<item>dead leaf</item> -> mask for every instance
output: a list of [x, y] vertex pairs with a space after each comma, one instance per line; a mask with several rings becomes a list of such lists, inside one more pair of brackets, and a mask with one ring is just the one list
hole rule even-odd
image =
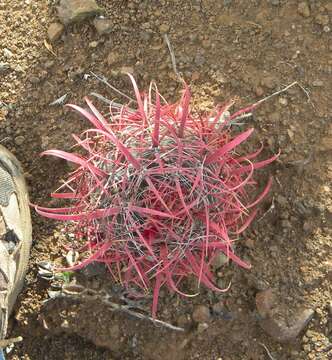
[[44, 41], [44, 45], [49, 52], [56, 57], [57, 57], [57, 56], [53, 49], [52, 45], [48, 43], [46, 39]]

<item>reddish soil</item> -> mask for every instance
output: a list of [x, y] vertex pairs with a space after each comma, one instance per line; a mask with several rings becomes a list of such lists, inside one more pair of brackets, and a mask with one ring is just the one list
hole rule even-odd
[[[195, 109], [203, 111], [236, 95], [240, 98], [236, 108], [251, 104], [295, 81], [300, 84], [264, 103], [243, 126], [255, 126], [256, 134], [252, 140], [252, 147], [262, 140], [266, 146], [265, 156], [282, 150], [278, 161], [260, 174], [264, 178], [273, 173], [275, 180], [271, 194], [263, 205], [258, 219], [245, 234], [237, 252], [253, 266], [248, 272], [229, 263], [218, 271], [218, 284], [232, 282], [231, 290], [221, 296], [203, 288], [200, 295], [192, 299], [183, 299], [166, 291], [162, 293], [159, 316], [162, 321], [185, 327], [186, 333], [179, 333], [133, 317], [121, 311], [115, 311], [98, 296], [77, 296], [52, 300], [45, 304], [51, 284], [37, 276], [38, 263], [43, 260], [59, 262], [64, 255], [62, 225], [33, 215], [34, 242], [26, 286], [19, 300], [10, 325], [10, 336], [22, 335], [25, 339], [10, 352], [7, 359], [207, 359], [212, 360], [273, 359], [328, 359], [332, 357], [332, 303], [331, 290], [332, 268], [331, 235], [332, 210], [331, 191], [332, 169], [331, 155], [332, 145], [332, 56], [332, 7], [330, 1], [307, 1], [310, 12], [304, 15], [299, 1], [225, 1], [136, 1], [97, 1], [106, 11], [113, 24], [111, 34], [99, 36], [89, 21], [67, 27], [60, 40], [52, 45], [54, 54], [44, 46], [48, 25], [56, 19], [54, 1], [5, 0], [0, 3], [0, 30], [4, 35], [0, 41], [0, 62], [10, 63], [10, 69], [0, 72], [0, 141], [22, 161], [30, 188], [32, 203], [51, 205], [48, 194], [57, 187], [69, 167], [64, 161], [38, 157], [41, 151], [53, 148], [68, 150], [74, 143], [69, 135], [87, 127], [87, 123], [63, 107], [48, 105], [63, 94], [68, 94], [67, 101], [82, 105], [83, 97], [93, 91], [116, 101], [124, 100], [92, 76], [84, 76], [92, 72], [106, 76], [111, 84], [128, 94], [132, 92], [129, 79], [121, 73], [128, 70], [133, 72], [141, 88], [146, 88], [153, 78], [157, 81], [162, 94], [169, 100], [176, 100], [180, 96], [181, 86], [176, 78], [162, 32], [167, 31], [177, 61], [178, 69], [191, 86]], [[313, 308], [314, 316], [300, 336], [288, 343], [281, 343], [264, 326], [256, 309], [255, 298], [257, 292], [273, 288], [277, 309], [274, 315], [286, 319], [290, 327], [300, 310]], [[77, 282], [97, 291], [115, 293], [109, 275], [92, 276], [77, 274]], [[211, 313], [204, 321], [197, 323], [192, 319], [198, 304], [208, 307]], [[149, 298], [144, 306], [149, 308]]]

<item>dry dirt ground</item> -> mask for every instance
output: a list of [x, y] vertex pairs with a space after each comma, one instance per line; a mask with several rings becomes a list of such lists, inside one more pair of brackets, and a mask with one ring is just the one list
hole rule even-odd
[[[0, 0], [0, 141], [22, 161], [34, 203], [50, 205], [49, 193], [57, 187], [68, 166], [65, 162], [38, 157], [41, 151], [52, 148], [68, 150], [73, 143], [70, 134], [86, 127], [86, 123], [63, 107], [48, 105], [66, 93], [68, 101], [81, 104], [84, 95], [94, 91], [112, 99], [122, 101], [103, 84], [89, 75], [91, 71], [105, 76], [119, 89], [131, 94], [130, 82], [121, 72], [128, 70], [133, 72], [142, 89], [153, 79], [157, 80], [161, 92], [170, 100], [178, 99], [181, 88], [175, 77], [168, 50], [162, 35], [166, 31], [172, 45], [179, 70], [191, 86], [195, 99], [195, 107], [204, 110], [235, 95], [239, 96], [238, 107], [250, 104], [297, 80], [300, 84], [264, 103], [246, 123], [256, 128], [255, 144], [261, 140], [266, 145], [265, 156], [281, 149], [280, 159], [266, 171], [275, 177], [273, 190], [263, 206], [259, 220], [247, 231], [239, 248], [240, 255], [251, 262], [252, 270], [237, 269], [233, 264], [222, 266], [218, 284], [232, 280], [231, 290], [221, 296], [204, 289], [195, 299], [182, 299], [167, 292], [162, 294], [160, 318], [170, 323], [186, 327], [187, 333], [177, 333], [118, 312], [112, 312], [93, 294], [86, 299], [62, 299], [43, 305], [50, 283], [37, 277], [37, 263], [42, 260], [55, 261], [65, 254], [61, 226], [41, 218], [33, 213], [34, 243], [26, 284], [10, 323], [10, 336], [22, 335], [25, 339], [10, 352], [7, 359], [207, 359], [211, 360], [306, 359], [332, 359], [332, 299], [331, 290], [332, 268], [331, 235], [332, 207], [331, 199], [332, 101], [332, 3], [328, 0], [307, 1], [227, 0], [97, 1], [105, 10], [112, 23], [112, 31], [107, 35], [99, 36], [89, 20], [66, 28], [61, 38], [53, 44], [53, 54], [44, 44], [49, 24], [56, 20], [55, 1], [39, 0]], [[277, 313], [292, 326], [299, 311], [313, 309], [313, 318], [298, 338], [288, 343], [278, 342], [276, 334], [263, 327], [255, 303], [256, 293], [273, 288]], [[94, 290], [112, 282], [107, 275], [85, 277], [83, 281]], [[192, 318], [199, 305], [205, 306], [198, 324]]]

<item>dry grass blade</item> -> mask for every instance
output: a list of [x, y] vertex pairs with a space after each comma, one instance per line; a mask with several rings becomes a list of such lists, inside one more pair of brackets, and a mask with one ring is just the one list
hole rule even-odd
[[183, 81], [183, 77], [181, 75], [178, 71], [177, 67], [176, 58], [172, 47], [168, 36], [169, 35], [165, 34], [163, 36], [168, 48], [170, 54], [173, 70], [176, 75], [177, 76], [179, 80]]

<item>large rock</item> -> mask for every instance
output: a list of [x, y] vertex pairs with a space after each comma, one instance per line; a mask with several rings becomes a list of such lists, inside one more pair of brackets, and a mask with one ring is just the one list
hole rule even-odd
[[[285, 343], [294, 342], [295, 340], [307, 326], [314, 316], [314, 310], [310, 309], [304, 309], [297, 314], [294, 318], [287, 321], [281, 321], [274, 318], [269, 317], [260, 319], [259, 323], [265, 332], [277, 341], [281, 343]], [[287, 324], [290, 323], [290, 325]]]
[[77, 22], [82, 21], [88, 18], [102, 13], [103, 11], [97, 4], [94, 0], [60, 0], [60, 4], [57, 8], [58, 16], [61, 22], [66, 25]]
[[307, 326], [314, 316], [314, 310], [310, 309], [300, 309], [293, 319], [280, 318], [275, 316], [280, 310], [278, 312], [277, 299], [271, 288], [257, 293], [256, 298], [256, 305], [259, 316], [259, 323], [265, 332], [277, 341], [282, 343], [293, 342]]

